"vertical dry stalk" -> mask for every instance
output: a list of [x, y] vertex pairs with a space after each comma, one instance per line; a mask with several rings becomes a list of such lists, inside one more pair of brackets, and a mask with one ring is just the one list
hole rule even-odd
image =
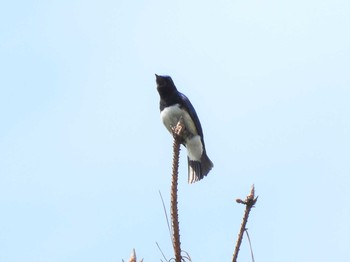
[[[137, 262], [136, 256], [136, 252], [134, 248], [133, 250], [130, 257], [128, 262]], [[142, 262], [143, 262], [143, 258], [142, 260], [139, 261]]]
[[233, 262], [237, 262], [237, 259], [240, 247], [243, 237], [244, 231], [246, 230], [246, 226], [251, 208], [254, 206], [257, 200], [257, 196], [256, 198], [254, 198], [255, 192], [254, 185], [253, 185], [250, 193], [246, 198], [246, 200], [244, 201], [240, 199], [236, 199], [236, 202], [239, 203], [246, 205], [246, 207], [243, 219], [237, 241], [233, 256]]
[[172, 181], [171, 190], [171, 218], [172, 222], [173, 240], [173, 245], [175, 257], [175, 262], [181, 262], [182, 259], [181, 254], [181, 246], [180, 239], [178, 213], [178, 209], [177, 205], [178, 203], [177, 196], [178, 188], [177, 190], [178, 184], [178, 171], [179, 163], [180, 147], [182, 139], [181, 140], [181, 135], [184, 130], [184, 127], [181, 118], [177, 125], [173, 130], [173, 138], [174, 136], [173, 149]]
[[129, 262], [137, 262], [136, 259], [136, 253], [134, 248], [133, 250], [130, 257]]

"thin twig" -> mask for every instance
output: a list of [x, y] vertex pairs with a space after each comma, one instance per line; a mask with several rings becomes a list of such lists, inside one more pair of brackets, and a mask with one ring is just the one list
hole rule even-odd
[[254, 198], [255, 192], [254, 185], [253, 185], [250, 193], [246, 198], [246, 200], [236, 199], [236, 202], [239, 203], [246, 205], [246, 207], [244, 215], [239, 234], [238, 233], [238, 238], [234, 252], [232, 262], [237, 262], [237, 259], [239, 251], [243, 237], [244, 232], [246, 228], [246, 226], [251, 208], [254, 206], [257, 201], [257, 198], [258, 197]]
[[250, 238], [249, 234], [247, 229], [246, 228], [245, 232], [247, 236], [250, 248], [252, 260], [252, 262], [255, 262], [253, 251]]
[[192, 262], [191, 258], [188, 252], [184, 251], [181, 252], [185, 253], [185, 256], [183, 256], [185, 262], [186, 261]]
[[156, 241], [156, 244], [159, 250], [163, 256], [163, 258], [166, 260], [164, 261], [168, 261], [160, 247], [158, 243]]
[[162, 202], [163, 208], [163, 209], [165, 216], [168, 228], [169, 234], [170, 237], [173, 245], [174, 247], [174, 242], [172, 236], [172, 230], [171, 230], [169, 221], [167, 212], [164, 202], [164, 200], [160, 191], [159, 190], [159, 194]]

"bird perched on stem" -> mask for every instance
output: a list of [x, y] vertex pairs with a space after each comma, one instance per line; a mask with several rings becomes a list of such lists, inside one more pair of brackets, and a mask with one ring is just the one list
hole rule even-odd
[[213, 166], [213, 164], [206, 153], [202, 128], [199, 119], [195, 110], [188, 98], [183, 94], [179, 92], [170, 76], [160, 76], [156, 74], [157, 90], [160, 96], [160, 104], [161, 120], [170, 133], [172, 133], [172, 128], [175, 127], [182, 117], [185, 128], [185, 131], [182, 138], [183, 144], [187, 149], [188, 157], [188, 182], [192, 183], [200, 180], [209, 173]]

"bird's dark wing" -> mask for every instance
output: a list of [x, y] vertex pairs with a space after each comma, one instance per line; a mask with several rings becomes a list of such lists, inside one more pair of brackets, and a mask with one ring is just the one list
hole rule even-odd
[[198, 134], [201, 138], [203, 145], [204, 145], [203, 137], [203, 133], [201, 125], [199, 119], [195, 110], [193, 106], [187, 97], [183, 94], [179, 92], [179, 97], [181, 100], [181, 104], [184, 107], [191, 117], [194, 123], [197, 130]]

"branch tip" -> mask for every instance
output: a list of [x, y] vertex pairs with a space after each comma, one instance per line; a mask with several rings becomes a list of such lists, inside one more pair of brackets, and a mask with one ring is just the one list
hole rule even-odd
[[246, 206], [244, 215], [237, 241], [234, 252], [232, 261], [235, 262], [237, 261], [237, 259], [240, 247], [243, 237], [243, 233], [247, 230], [246, 226], [251, 208], [254, 207], [254, 206], [257, 201], [258, 197], [255, 197], [255, 189], [253, 184], [250, 192], [247, 196], [245, 200], [237, 199], [236, 200], [237, 203], [243, 204]]

